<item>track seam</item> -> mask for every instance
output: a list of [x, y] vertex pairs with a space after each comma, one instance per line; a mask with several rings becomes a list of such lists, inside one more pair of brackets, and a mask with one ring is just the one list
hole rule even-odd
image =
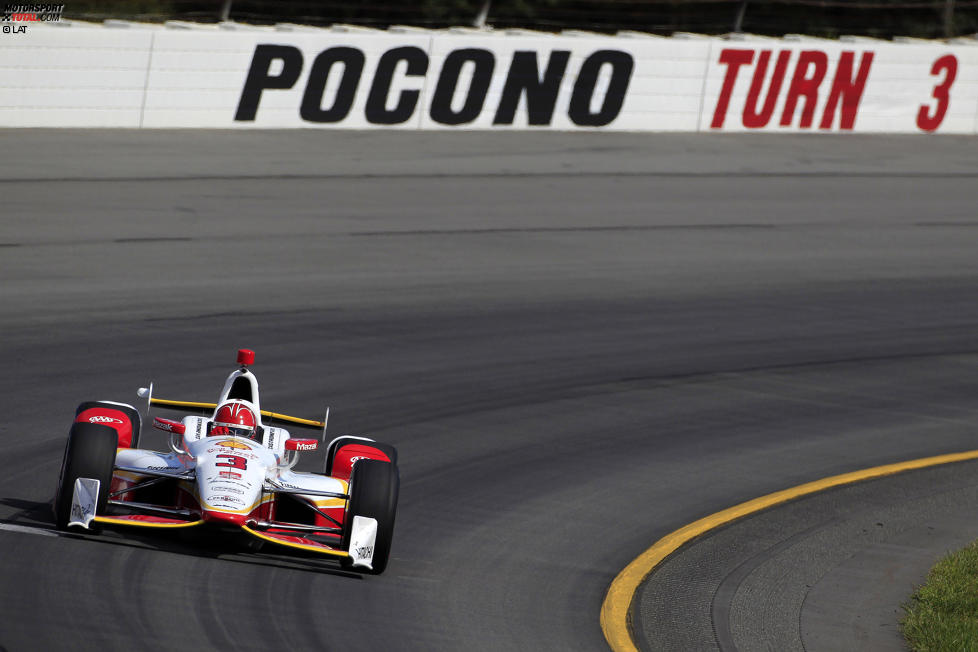
[[848, 172], [828, 171], [794, 172], [781, 171], [731, 172], [634, 171], [622, 170], [613, 172], [580, 170], [574, 171], [536, 172], [530, 171], [508, 172], [357, 173], [283, 174], [169, 175], [83, 177], [37, 177], [1, 178], [0, 184], [49, 183], [111, 183], [136, 182], [251, 181], [265, 180], [282, 181], [350, 180], [421, 179], [477, 179], [534, 178], [650, 178], [731, 179], [773, 179], [782, 178], [799, 179], [826, 178], [849, 179], [853, 178], [874, 179], [978, 179], [978, 172], [961, 171], [944, 173], [928, 172]]

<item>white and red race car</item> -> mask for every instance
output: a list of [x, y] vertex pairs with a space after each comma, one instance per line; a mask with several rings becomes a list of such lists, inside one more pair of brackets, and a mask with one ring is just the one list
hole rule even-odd
[[257, 379], [247, 367], [255, 362], [252, 350], [238, 351], [240, 368], [229, 374], [217, 404], [171, 401], [152, 397], [152, 386], [138, 390], [150, 406], [214, 411], [208, 416], [185, 416], [180, 422], [154, 417], [153, 426], [170, 434], [169, 451], [161, 452], [138, 448], [141, 420], [139, 411], [129, 404], [94, 400], [80, 404], [69, 434], [54, 505], [57, 528], [117, 525], [155, 528], [187, 528], [199, 526], [212, 531], [232, 530], [283, 546], [336, 557], [345, 567], [375, 574], [383, 572], [388, 563], [399, 489], [396, 448], [367, 438], [350, 436], [335, 438], [327, 447], [323, 473], [293, 471], [300, 451], [317, 450], [320, 440], [293, 438], [286, 429], [264, 424], [262, 418], [322, 429], [325, 436], [325, 422], [312, 421], [261, 410]]

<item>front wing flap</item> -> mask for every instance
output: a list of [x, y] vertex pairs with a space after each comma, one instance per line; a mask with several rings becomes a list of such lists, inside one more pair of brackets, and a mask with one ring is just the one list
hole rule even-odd
[[268, 531], [260, 531], [245, 525], [241, 526], [243, 530], [260, 539], [291, 548], [348, 559], [352, 567], [360, 567], [372, 569], [372, 561], [378, 524], [376, 519], [358, 516], [354, 516], [350, 541], [350, 550], [344, 550], [337, 546], [317, 541], [305, 536]]
[[145, 476], [149, 476], [163, 478], [170, 478], [178, 480], [193, 481], [196, 473], [194, 469], [174, 473], [166, 471], [133, 466], [115, 465], [114, 470]]
[[261, 531], [252, 528], [247, 525], [241, 525], [242, 529], [257, 538], [287, 547], [344, 558], [350, 557], [349, 553], [338, 547], [317, 541], [305, 536], [266, 531]]
[[98, 523], [120, 525], [157, 528], [183, 528], [201, 525], [204, 521], [199, 519], [190, 521], [183, 519], [170, 518], [145, 514], [133, 514], [131, 515], [95, 516], [93, 520]]

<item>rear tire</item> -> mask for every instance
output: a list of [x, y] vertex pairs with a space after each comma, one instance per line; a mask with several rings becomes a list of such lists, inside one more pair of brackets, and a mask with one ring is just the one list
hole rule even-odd
[[387, 566], [390, 552], [399, 491], [399, 471], [395, 464], [373, 460], [363, 459], [355, 463], [350, 483], [350, 497], [344, 522], [343, 549], [349, 550], [352, 527], [354, 515], [377, 519], [378, 525], [371, 570], [363, 571], [372, 574], [382, 574]]
[[99, 480], [100, 484], [96, 509], [96, 513], [101, 515], [105, 513], [114, 468], [118, 438], [116, 430], [107, 426], [83, 422], [73, 424], [68, 437], [54, 505], [56, 527], [62, 530], [66, 529], [69, 521], [75, 482], [77, 478], [91, 478]]

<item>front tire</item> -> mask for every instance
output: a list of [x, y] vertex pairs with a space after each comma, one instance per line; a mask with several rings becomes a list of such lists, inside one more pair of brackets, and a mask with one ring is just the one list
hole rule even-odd
[[382, 574], [387, 566], [390, 552], [399, 491], [399, 471], [395, 464], [375, 460], [363, 459], [355, 463], [350, 481], [350, 497], [344, 523], [343, 550], [349, 550], [353, 519], [354, 515], [377, 519], [378, 525], [371, 570], [364, 571], [371, 574]]
[[69, 521], [75, 482], [79, 478], [90, 478], [99, 480], [100, 484], [96, 510], [96, 514], [105, 514], [115, 461], [118, 438], [116, 430], [107, 426], [83, 422], [73, 424], [69, 434], [64, 454], [63, 463], [54, 505], [56, 527], [62, 530], [66, 529]]

